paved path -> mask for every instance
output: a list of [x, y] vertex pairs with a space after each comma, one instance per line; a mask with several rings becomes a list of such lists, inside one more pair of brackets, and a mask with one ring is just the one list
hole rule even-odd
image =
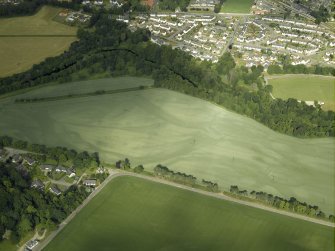
[[43, 241], [39, 245], [32, 250], [35, 251], [40, 251], [49, 244], [50, 241], [55, 238], [58, 233], [74, 218], [79, 211], [83, 208], [113, 179], [117, 177], [124, 176], [129, 176], [136, 177], [158, 183], [164, 184], [185, 190], [212, 197], [223, 200], [228, 201], [242, 205], [251, 207], [279, 214], [298, 219], [322, 225], [331, 227], [335, 227], [334, 223], [290, 212], [263, 205], [258, 203], [241, 200], [219, 193], [208, 192], [169, 181], [155, 177], [148, 176], [134, 173], [118, 171], [113, 170], [105, 181], [90, 194], [78, 208], [74, 211], [62, 222], [57, 230], [53, 232]]

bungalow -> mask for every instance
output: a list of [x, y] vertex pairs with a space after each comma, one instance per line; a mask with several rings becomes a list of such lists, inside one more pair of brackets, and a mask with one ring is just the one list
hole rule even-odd
[[49, 189], [49, 191], [58, 196], [62, 193], [61, 192], [56, 185], [52, 185]]
[[36, 180], [34, 180], [31, 185], [31, 188], [35, 188], [39, 190], [43, 190], [45, 186], [44, 185], [42, 181], [38, 179]]
[[94, 179], [88, 179], [83, 181], [83, 185], [87, 186], [94, 187], [97, 185], [97, 181]]

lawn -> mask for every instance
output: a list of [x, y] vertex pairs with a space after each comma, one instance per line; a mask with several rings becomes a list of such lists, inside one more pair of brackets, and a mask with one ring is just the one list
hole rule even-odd
[[3, 251], [17, 251], [17, 246], [10, 241], [8, 240], [4, 240], [0, 242], [0, 250]]
[[[143, 164], [147, 170], [151, 170], [159, 163], [166, 165], [171, 169], [195, 175], [199, 180], [204, 179], [218, 182], [221, 187], [226, 189], [235, 184], [249, 190], [260, 190], [277, 195], [288, 197], [293, 196], [302, 201], [320, 206], [323, 211], [334, 213], [334, 162], [335, 142], [334, 138], [314, 139], [300, 139], [277, 133], [251, 119], [229, 111], [205, 101], [178, 93], [162, 89], [146, 90], [57, 101], [23, 104], [12, 103], [16, 96], [0, 101], [0, 134], [12, 136], [32, 142], [55, 146], [66, 146], [79, 150], [98, 151], [103, 160], [112, 163], [122, 158], [128, 157], [134, 165]], [[89, 90], [107, 88], [122, 87], [126, 82], [128, 87], [153, 83], [147, 79], [139, 78], [115, 78], [117, 79], [92, 80], [42, 88], [16, 97], [33, 95], [42, 96], [65, 94], [67, 90], [73, 94], [76, 90]]]
[[228, 13], [250, 13], [250, 10], [254, 2], [254, 0], [225, 0], [221, 8], [221, 12]]
[[55, 238], [43, 251], [88, 251], [92, 250], [101, 251], [108, 250], [127, 251], [131, 250], [142, 251], [160, 250], [169, 251], [205, 250], [262, 251], [281, 251], [286, 250], [305, 251], [328, 251], [334, 249], [334, 229], [245, 206], [216, 199], [164, 185], [131, 177], [120, 177], [110, 182]]
[[326, 110], [331, 110], [335, 111], [335, 77], [317, 76], [309, 75], [287, 76], [270, 76], [274, 79], [269, 79], [269, 84], [273, 86], [273, 93], [274, 97], [282, 98], [284, 99], [291, 98], [295, 98], [299, 100], [310, 101], [316, 100], [325, 102], [325, 105], [322, 107]]
[[[0, 69], [0, 77], [6, 76], [29, 69], [34, 64], [36, 64], [44, 60], [45, 58], [55, 56], [64, 52], [75, 39], [77, 28], [69, 26], [53, 21], [53, 17], [57, 15], [60, 10], [59, 8], [45, 6], [33, 16], [6, 18], [0, 19], [0, 36], [2, 36], [0, 40], [0, 56], [1, 60]], [[61, 37], [65, 35], [70, 35], [70, 37]], [[48, 37], [48, 35], [52, 35], [54, 37]]]

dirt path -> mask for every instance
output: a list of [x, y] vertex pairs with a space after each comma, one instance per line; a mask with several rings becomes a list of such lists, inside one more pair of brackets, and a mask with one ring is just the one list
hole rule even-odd
[[[268, 79], [272, 79], [266, 76], [264, 78], [265, 82], [265, 86], [266, 85], [270, 84], [268, 83]], [[272, 99], [276, 99], [275, 98], [271, 92], [269, 92], [270, 95]]]
[[49, 242], [55, 238], [56, 236], [80, 211], [82, 209], [114, 178], [122, 176], [129, 176], [136, 177], [151, 181], [158, 183], [164, 184], [185, 190], [212, 197], [223, 200], [228, 201], [242, 205], [252, 207], [271, 212], [302, 220], [330, 227], [335, 227], [334, 223], [329, 222], [290, 212], [277, 209], [253, 202], [244, 201], [222, 194], [215, 193], [209, 192], [179, 184], [169, 181], [161, 179], [155, 177], [151, 177], [139, 174], [119, 171], [110, 171], [110, 174], [106, 180], [90, 194], [78, 208], [74, 211], [60, 224], [58, 229], [52, 233], [36, 247], [32, 251], [40, 251], [49, 244]]

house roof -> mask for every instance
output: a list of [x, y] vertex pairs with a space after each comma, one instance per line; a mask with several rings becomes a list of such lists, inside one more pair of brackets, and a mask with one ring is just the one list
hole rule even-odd
[[57, 186], [53, 185], [48, 189], [51, 191], [51, 192], [57, 195], [60, 195], [61, 193], [61, 191], [59, 190]]
[[58, 170], [57, 169], [61, 171], [62, 172], [67, 172], [67, 168], [66, 168], [62, 166], [58, 166], [54, 169]]
[[66, 170], [66, 171], [68, 175], [73, 174], [71, 173], [75, 174], [75, 171], [73, 169], [69, 168]]
[[36, 180], [34, 180], [31, 185], [31, 187], [37, 188], [40, 189], [44, 188], [44, 185], [42, 181], [38, 179]]
[[6, 152], [5, 149], [0, 149], [0, 158], [1, 158], [6, 156]]
[[18, 162], [22, 160], [22, 159], [21, 155], [17, 154], [16, 154], [12, 156], [12, 160], [15, 162]]
[[54, 169], [55, 166], [47, 164], [44, 164], [40, 165], [40, 168], [46, 170], [46, 169], [50, 169], [50, 170]]
[[27, 176], [28, 174], [28, 169], [24, 166], [21, 164], [15, 167], [15, 169], [19, 172], [21, 172], [19, 173], [23, 176]]
[[26, 157], [24, 158], [27, 163], [31, 165], [35, 163], [36, 161], [33, 159], [29, 157]]
[[83, 183], [85, 185], [90, 185], [88, 186], [93, 185], [95, 186], [97, 182], [96, 181], [95, 179], [86, 179], [88, 180], [84, 180]]

